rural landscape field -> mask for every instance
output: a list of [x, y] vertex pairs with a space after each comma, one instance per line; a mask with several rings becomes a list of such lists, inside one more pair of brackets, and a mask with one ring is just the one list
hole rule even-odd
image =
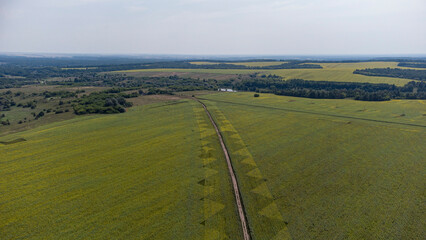
[[[5, 83], [0, 91], [2, 101], [0, 143], [2, 173], [0, 178], [1, 234], [4, 239], [244, 239], [248, 235], [250, 239], [422, 239], [425, 233], [424, 187], [426, 123], [426, 104], [423, 68], [398, 67], [398, 62], [391, 61], [343, 62], [337, 63], [321, 62], [319, 69], [297, 69], [302, 63], [292, 63], [292, 69], [262, 69], [271, 66], [281, 66], [284, 62], [268, 61], [232, 62], [193, 62], [188, 64], [204, 68], [173, 68], [187, 63], [159, 63], [170, 67], [140, 69], [130, 64], [127, 70], [114, 70], [126, 66], [62, 68], [45, 69], [43, 78], [34, 79], [32, 73], [18, 77], [4, 76]], [[415, 80], [409, 71], [402, 77], [369, 76], [353, 73], [357, 69], [413, 69], [421, 80]], [[226, 161], [220, 138], [230, 158], [230, 166]], [[261, 69], [219, 68], [227, 65]], [[301, 89], [309, 93], [308, 97], [297, 97]], [[28, 65], [21, 70], [42, 71]], [[306, 76], [307, 80], [286, 80]], [[362, 99], [363, 94], [377, 99]], [[241, 205], [236, 202], [236, 187]], [[13, 72], [6, 64], [2, 70]], [[232, 182], [231, 172], [235, 175], [236, 185]], [[247, 232], [240, 223], [244, 218]], [[382, 95], [391, 99], [380, 99]]]
[[293, 240], [426, 240], [426, 2], [422, 0], [321, 0], [164, 0], [154, 1], [118, 0], [29, 0], [9, 1], [0, 1], [0, 240]]

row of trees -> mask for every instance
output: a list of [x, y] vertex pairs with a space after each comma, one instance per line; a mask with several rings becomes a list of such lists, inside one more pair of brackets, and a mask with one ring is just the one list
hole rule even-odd
[[381, 76], [385, 77], [402, 78], [411, 79], [415, 80], [426, 81], [426, 70], [403, 69], [397, 68], [368, 68], [366, 69], [358, 69], [353, 72], [355, 74], [359, 74], [369, 76]]
[[398, 87], [394, 85], [384, 84], [359, 83], [345, 82], [308, 81], [299, 79], [295, 79], [286, 81], [263, 79], [252, 79], [236, 82], [234, 85], [234, 90], [251, 91], [273, 93], [279, 95], [313, 98], [338, 99], [349, 98], [353, 98], [357, 100], [374, 101], [384, 101], [397, 98], [406, 99], [426, 99], [426, 82], [417, 82], [413, 81], [408, 83], [402, 87]]
[[426, 68], [426, 62], [401, 62], [397, 65], [403, 67], [422, 68]]

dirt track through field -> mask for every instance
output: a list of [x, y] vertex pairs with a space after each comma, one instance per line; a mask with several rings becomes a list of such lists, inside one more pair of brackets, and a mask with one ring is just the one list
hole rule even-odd
[[244, 206], [242, 202], [241, 196], [238, 184], [232, 164], [228, 151], [224, 142], [221, 134], [216, 124], [206, 106], [206, 105], [197, 99], [196, 99], [203, 107], [209, 118], [211, 122], [214, 127], [217, 134], [223, 151], [226, 159], [228, 168], [232, 183], [234, 192], [234, 194], [237, 206], [242, 229], [243, 233], [244, 240], [250, 240], [251, 238], [249, 228], [247, 223], [247, 219], [246, 219]]

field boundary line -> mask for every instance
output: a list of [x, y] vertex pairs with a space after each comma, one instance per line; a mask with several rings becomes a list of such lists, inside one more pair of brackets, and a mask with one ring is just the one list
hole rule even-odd
[[225, 156], [228, 168], [232, 183], [236, 202], [240, 220], [243, 233], [243, 236], [244, 240], [250, 240], [251, 238], [249, 227], [247, 223], [247, 219], [245, 213], [245, 211], [237, 180], [227, 148], [223, 140], [222, 134], [221, 133], [210, 113], [207, 108], [206, 105], [197, 99], [194, 99], [197, 101], [202, 105], [212, 124], [215, 129]]
[[410, 126], [426, 128], [426, 125], [424, 125], [409, 123], [394, 122], [390, 121], [380, 120], [366, 118], [347, 116], [334, 114], [330, 114], [315, 112], [300, 110], [290, 109], [286, 108], [282, 108], [267, 106], [254, 105], [250, 104], [233, 102], [220, 100], [214, 100], [202, 98], [199, 98], [199, 99], [208, 101], [217, 102], [227, 103], [237, 105], [247, 106], [254, 107], [263, 108], [293, 112], [302, 113], [306, 114], [319, 115], [333, 117], [343, 118], [359, 120], [375, 122], [392, 124]]

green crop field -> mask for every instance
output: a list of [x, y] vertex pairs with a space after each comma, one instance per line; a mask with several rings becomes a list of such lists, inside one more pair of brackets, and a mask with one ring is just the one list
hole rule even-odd
[[217, 138], [201, 105], [194, 101], [184, 100], [133, 107], [125, 114], [88, 116], [50, 124], [27, 131], [0, 137], [0, 146], [1, 159], [0, 192], [0, 233], [2, 239], [226, 239], [239, 239], [241, 234], [229, 178]]
[[[357, 69], [366, 68], [388, 68], [386, 67], [393, 68], [414, 69], [418, 69], [420, 68], [399, 67], [397, 62], [355, 62], [353, 63], [310, 63], [313, 64], [317, 64], [321, 65], [325, 69], [331, 69], [335, 68], [344, 69], [353, 69], [353, 70]], [[230, 64], [256, 67], [271, 66], [279, 65], [287, 62], [285, 61], [268, 61], [264, 62], [260, 61], [258, 62], [225, 62], [225, 64]], [[220, 62], [207, 62], [200, 61], [196, 62], [190, 62], [191, 64], [200, 65], [211, 65], [220, 64]]]
[[[153, 73], [160, 72], [167, 73], [171, 72], [178, 73], [192, 73], [215, 74], [249, 74], [253, 73], [268, 74], [274, 74], [283, 77], [284, 80], [293, 79], [300, 79], [318, 81], [352, 82], [384, 83], [390, 84], [394, 84], [398, 86], [402, 86], [413, 80], [400, 78], [380, 77], [368, 76], [357, 74], [353, 74], [353, 71], [357, 69], [372, 68], [396, 68], [398, 63], [396, 62], [362, 62], [358, 63], [319, 63], [324, 69], [289, 69], [267, 70], [235, 69], [141, 69], [117, 71], [112, 73]], [[267, 66], [281, 64], [278, 62], [252, 62], [248, 63], [242, 62], [240, 63], [232, 63], [235, 64], [254, 66]], [[192, 62], [195, 64], [215, 64], [212, 62]], [[405, 67], [397, 67], [401, 69]]]
[[411, 100], [382, 102], [364, 102], [349, 100], [322, 100], [287, 97], [263, 94], [258, 98], [254, 98], [252, 93], [224, 93], [203, 96], [203, 101], [209, 108], [221, 129], [230, 152], [238, 178], [249, 222], [254, 239], [422, 239], [425, 233], [424, 198], [426, 164], [424, 158], [426, 151], [424, 144], [426, 137], [426, 101]]
[[358, 74], [352, 74], [355, 69], [335, 68], [326, 68], [324, 69], [288, 69], [272, 70], [271, 73], [282, 77], [286, 80], [291, 79], [300, 79], [316, 81], [323, 81], [346, 82], [360, 82], [377, 83], [381, 83], [394, 84], [398, 86], [402, 86], [409, 82], [414, 80], [397, 78], [367, 76]]
[[397, 68], [397, 62], [362, 62], [358, 63], [319, 63], [324, 69], [287, 69], [273, 70], [272, 73], [282, 77], [285, 79], [293, 79], [295, 78], [307, 80], [322, 81], [352, 82], [386, 83], [390, 84], [394, 84], [398, 86], [402, 86], [409, 82], [414, 80], [400, 78], [380, 77], [366, 76], [357, 74], [353, 74], [353, 71], [357, 69], [372, 68]]
[[78, 116], [70, 120], [51, 123], [18, 133], [8, 134], [0, 137], [0, 163], [2, 167], [0, 178], [0, 234], [4, 239], [242, 239], [241, 229], [226, 163], [215, 132], [202, 106], [196, 101], [180, 98], [197, 94], [206, 105], [219, 126], [231, 156], [253, 239], [420, 239], [425, 235], [424, 202], [424, 187], [426, 124], [426, 100], [396, 100], [381, 102], [297, 98], [263, 94], [256, 98], [250, 93], [185, 92], [174, 96], [143, 96], [131, 100], [137, 105], [123, 114]]
[[361, 62], [357, 63], [319, 63], [324, 69], [287, 69], [273, 70], [272, 73], [282, 77], [285, 79], [292, 79], [296, 78], [300, 79], [318, 81], [325, 81], [348, 82], [358, 82], [381, 83], [394, 84], [398, 86], [402, 86], [409, 82], [414, 80], [409, 79], [397, 78], [384, 77], [364, 76], [366, 75], [353, 74], [353, 71], [357, 69], [374, 68], [400, 68], [409, 69], [411, 68], [399, 67], [397, 62]]
[[398, 66], [398, 62], [383, 62], [377, 61], [379, 62], [364, 62], [344, 63], [319, 63], [322, 67], [326, 69], [331, 68], [352, 69], [373, 68], [395, 68], [410, 69], [414, 69], [421, 70], [421, 68], [416, 68], [404, 67]]

